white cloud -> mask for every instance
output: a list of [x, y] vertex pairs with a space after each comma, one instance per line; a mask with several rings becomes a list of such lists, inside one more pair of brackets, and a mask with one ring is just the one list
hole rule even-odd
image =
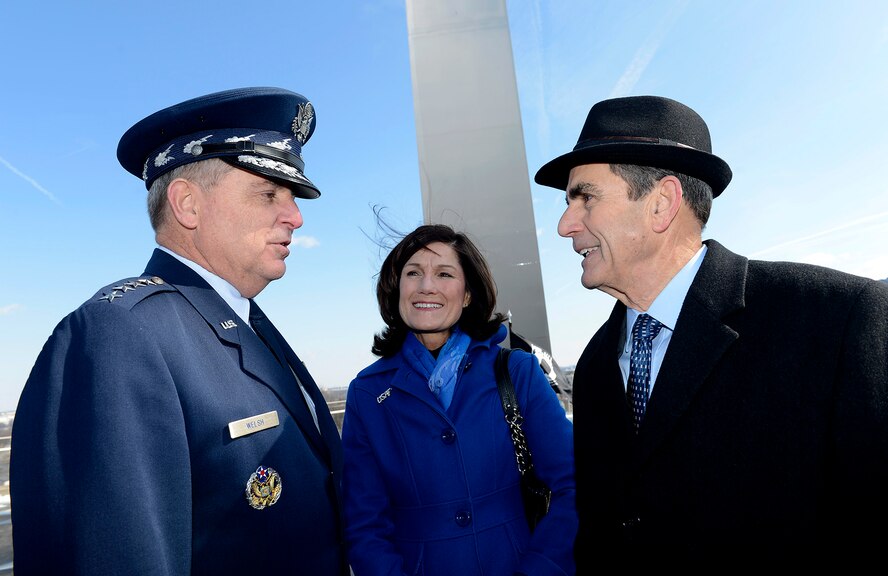
[[862, 262], [856, 267], [852, 273], [866, 277], [879, 280], [888, 279], [888, 255], [877, 255], [869, 259]]
[[2, 157], [0, 157], [0, 162], [8, 168], [15, 174], [21, 177], [35, 188], [46, 196], [55, 203], [61, 205], [61, 202], [51, 193], [33, 179], [20, 171]]
[[848, 255], [835, 254], [826, 252], [815, 252], [804, 255], [800, 258], [800, 262], [810, 264], [833, 268], [837, 268], [838, 266]]
[[292, 244], [304, 248], [313, 248], [321, 245], [318, 239], [312, 236], [300, 236], [292, 238]]
[[[888, 211], [885, 211], [846, 222], [822, 231], [777, 244], [758, 251], [749, 256], [753, 258], [757, 258], [769, 253], [782, 250], [789, 247], [807, 244], [811, 244], [815, 241], [822, 241], [825, 237], [836, 236], [853, 228], [856, 233], [862, 231], [862, 226], [866, 224], [875, 228], [881, 227], [879, 220], [883, 223], [888, 222]], [[815, 257], [822, 258], [822, 255]]]
[[9, 315], [22, 307], [20, 304], [8, 304], [10, 305], [0, 306], [0, 316], [4, 316]]
[[648, 43], [640, 47], [632, 61], [618, 80], [610, 93], [609, 98], [620, 97], [629, 95], [655, 54], [659, 45], [659, 38], [655, 44]]
[[888, 255], [878, 254], [844, 252], [840, 253], [820, 252], [812, 252], [799, 257], [797, 261], [840, 270], [852, 274], [877, 280], [888, 278]]
[[609, 98], [626, 96], [631, 94], [636, 84], [657, 52], [665, 37], [671, 30], [675, 22], [684, 11], [688, 4], [688, 0], [683, 0], [676, 3], [656, 26], [654, 31], [636, 52], [634, 57], [611, 91]]

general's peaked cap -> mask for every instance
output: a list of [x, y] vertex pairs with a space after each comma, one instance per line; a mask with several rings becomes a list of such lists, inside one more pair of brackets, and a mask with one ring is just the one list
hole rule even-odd
[[249, 87], [222, 91], [191, 99], [156, 112], [138, 122], [126, 131], [119, 141], [117, 152], [119, 162], [127, 171], [144, 180], [147, 189], [160, 175], [185, 164], [211, 158], [220, 158], [238, 167], [279, 182], [291, 188], [296, 196], [302, 198], [317, 198], [320, 194], [318, 188], [305, 176], [302, 148], [312, 135], [316, 122], [314, 107], [304, 96], [284, 89], [271, 87]]

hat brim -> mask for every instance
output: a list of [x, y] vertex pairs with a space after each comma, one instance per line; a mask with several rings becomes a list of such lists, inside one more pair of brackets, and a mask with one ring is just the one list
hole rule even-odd
[[225, 161], [231, 165], [246, 171], [265, 177], [274, 182], [277, 182], [291, 189], [293, 193], [297, 198], [306, 199], [315, 199], [319, 198], [321, 194], [318, 188], [307, 178], [302, 173], [295, 170], [291, 170], [292, 175], [282, 174], [281, 171], [263, 167], [255, 164], [241, 161], [236, 157], [221, 157], [220, 159]]
[[652, 143], [626, 142], [628, 143], [606, 143], [579, 148], [555, 158], [541, 167], [537, 172], [534, 179], [537, 184], [566, 190], [570, 171], [577, 166], [588, 164], [626, 164], [646, 166], [675, 171], [704, 181], [712, 187], [713, 197], [717, 197], [728, 185], [732, 177], [732, 172], [727, 163], [715, 155], [691, 148], [674, 145], [668, 145]]

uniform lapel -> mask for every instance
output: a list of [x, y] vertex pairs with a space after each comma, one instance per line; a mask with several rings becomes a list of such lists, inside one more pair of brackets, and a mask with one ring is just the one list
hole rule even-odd
[[683, 303], [666, 355], [657, 377], [639, 434], [635, 465], [641, 465], [664, 439], [688, 407], [700, 387], [738, 335], [722, 319], [728, 314], [743, 307], [747, 259], [730, 252], [714, 241], [707, 241], [708, 251]]
[[[281, 400], [304, 433], [322, 454], [329, 458], [329, 450], [321, 437], [293, 375], [287, 372], [247, 323], [237, 316], [220, 295], [197, 274], [187, 266], [158, 248], [154, 253], [146, 268], [145, 274], [157, 276], [175, 287], [191, 304], [213, 330], [219, 339], [239, 349], [242, 370], [272, 390]], [[295, 356], [281, 337], [281, 343], [289, 353], [292, 366]], [[318, 389], [309, 375], [307, 389]], [[320, 405], [313, 395], [320, 416], [326, 403]], [[298, 366], [307, 374], [299, 361]], [[268, 322], [278, 336], [276, 329]]]
[[240, 345], [239, 329], [244, 322], [240, 318], [227, 304], [221, 296], [217, 293], [195, 272], [187, 266], [172, 256], [161, 250], [156, 249], [146, 267], [145, 274], [159, 277], [167, 284], [174, 286], [188, 301], [214, 331], [219, 339], [229, 344]]
[[[338, 431], [326, 407], [326, 400], [304, 365], [274, 325], [266, 316], [265, 321], [267, 330], [271, 332], [283, 349], [286, 357], [290, 373], [280, 365], [257, 336], [253, 335], [266, 352], [262, 357], [274, 364], [273, 369], [280, 370], [274, 378], [262, 381], [281, 397], [302, 430], [320, 452], [329, 462], [331, 455], [331, 448], [324, 440], [319, 429], [323, 431], [324, 436], [332, 440], [332, 434], [338, 435]], [[318, 422], [316, 426], [296, 379], [297, 378], [313, 401]], [[245, 370], [247, 369], [245, 356]]]

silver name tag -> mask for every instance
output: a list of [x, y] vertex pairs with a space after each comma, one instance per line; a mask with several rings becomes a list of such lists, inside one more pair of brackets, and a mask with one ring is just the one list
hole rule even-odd
[[277, 410], [228, 423], [228, 428], [232, 439], [251, 434], [266, 429], [272, 428], [279, 425], [279, 420]]

